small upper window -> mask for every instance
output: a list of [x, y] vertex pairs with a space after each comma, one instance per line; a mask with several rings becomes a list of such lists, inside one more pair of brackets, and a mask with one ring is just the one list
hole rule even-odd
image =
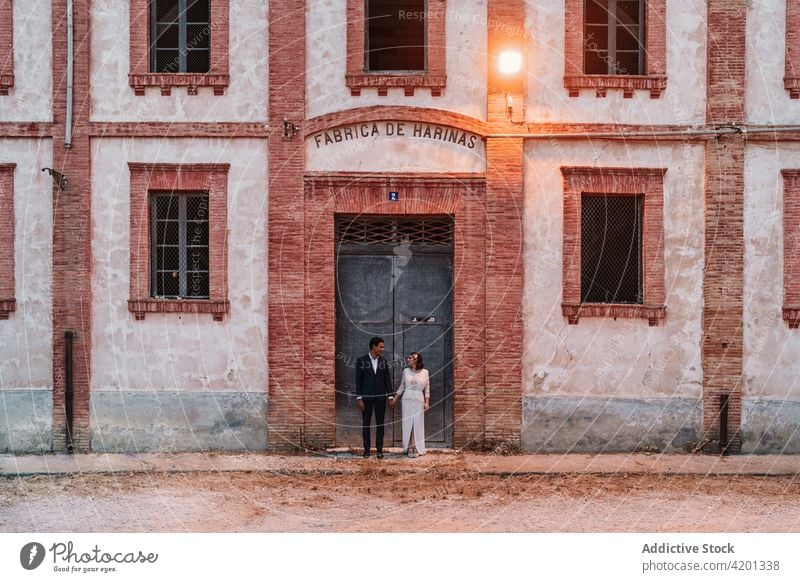
[[581, 303], [614, 303], [643, 304], [642, 245], [642, 222], [643, 196], [623, 195], [583, 194], [581, 198]]
[[424, 71], [426, 67], [425, 35], [426, 23], [426, 0], [366, 0], [367, 18], [365, 41], [365, 69], [370, 72], [381, 71]]
[[645, 0], [585, 0], [584, 37], [584, 73], [588, 75], [644, 75], [646, 70], [645, 57], [645, 22], [646, 4]]
[[151, 279], [152, 298], [179, 298], [208, 299], [210, 295], [209, 290], [209, 198], [207, 193], [187, 193], [165, 192], [151, 195], [152, 274]]
[[210, 13], [210, 0], [151, 0], [150, 7], [151, 32], [150, 53], [150, 71], [157, 73], [206, 73], [210, 71], [211, 22]]

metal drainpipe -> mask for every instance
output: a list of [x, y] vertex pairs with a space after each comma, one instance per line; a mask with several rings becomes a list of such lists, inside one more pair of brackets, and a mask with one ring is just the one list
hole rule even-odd
[[74, 41], [73, 0], [68, 0], [67, 5], [67, 68], [66, 101], [65, 132], [65, 139], [64, 144], [67, 149], [71, 148], [72, 119], [73, 113], [73, 68], [74, 64], [73, 47]]
[[724, 394], [720, 396], [719, 434], [720, 436], [720, 452], [723, 456], [728, 454], [729, 441], [728, 424], [730, 398], [730, 394]]
[[73, 408], [74, 394], [73, 371], [73, 343], [74, 333], [71, 331], [65, 331], [64, 337], [65, 341], [65, 382], [66, 380], [65, 393], [66, 423], [66, 447], [68, 453], [73, 453], [74, 449], [73, 438]]

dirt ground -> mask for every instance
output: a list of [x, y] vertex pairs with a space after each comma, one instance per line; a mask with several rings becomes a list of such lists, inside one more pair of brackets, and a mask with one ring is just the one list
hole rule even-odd
[[484, 475], [467, 471], [461, 458], [432, 466], [412, 468], [407, 460], [353, 460], [346, 472], [335, 474], [278, 474], [267, 472], [208, 472], [38, 476], [0, 479], [0, 532], [519, 532], [800, 532], [800, 477], [733, 477], [638, 475], [629, 474], [591, 475], [566, 474], [514, 476]]

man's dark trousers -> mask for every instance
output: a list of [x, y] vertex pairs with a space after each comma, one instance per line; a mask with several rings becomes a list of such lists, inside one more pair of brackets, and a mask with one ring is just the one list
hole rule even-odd
[[365, 453], [370, 451], [370, 442], [371, 418], [374, 410], [376, 422], [376, 449], [378, 453], [382, 453], [384, 437], [384, 422], [386, 405], [386, 401], [384, 397], [378, 397], [374, 398], [366, 397], [363, 400], [365, 407], [362, 413], [362, 430], [364, 449]]
[[393, 390], [389, 366], [385, 359], [379, 356], [377, 358], [377, 365], [374, 370], [368, 353], [358, 359], [356, 365], [356, 396], [361, 398], [365, 408], [362, 413], [364, 452], [369, 455], [370, 449], [370, 428], [372, 415], [374, 410], [377, 425], [376, 438], [376, 446], [378, 454], [382, 454], [384, 433], [384, 424], [385, 410], [387, 398], [393, 394]]

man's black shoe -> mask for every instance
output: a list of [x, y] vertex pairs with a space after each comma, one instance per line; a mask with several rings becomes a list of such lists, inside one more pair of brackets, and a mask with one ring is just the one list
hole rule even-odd
[[377, 454], [377, 458], [379, 459], [383, 459], [384, 457], [383, 453], [382, 452], [378, 452]]
[[364, 457], [362, 458], [369, 458], [370, 454], [368, 451], [365, 451], [362, 456]]

